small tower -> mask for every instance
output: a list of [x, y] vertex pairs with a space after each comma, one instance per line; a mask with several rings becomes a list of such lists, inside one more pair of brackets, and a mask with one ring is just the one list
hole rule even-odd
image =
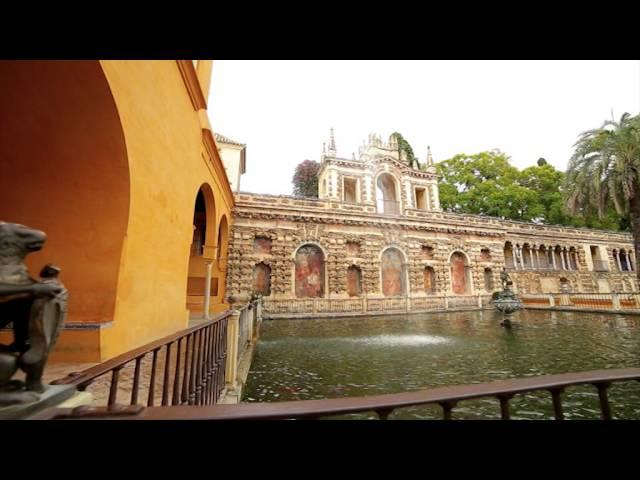
[[430, 148], [430, 146], [428, 146], [427, 149], [427, 156], [426, 165], [427, 167], [432, 166], [433, 166], [433, 160]]
[[330, 137], [329, 142], [328, 155], [334, 157], [336, 156], [336, 148], [333, 128], [331, 128], [330, 131]]

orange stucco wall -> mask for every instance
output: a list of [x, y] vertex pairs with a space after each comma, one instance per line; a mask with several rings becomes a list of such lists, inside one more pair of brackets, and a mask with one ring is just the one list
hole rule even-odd
[[[61, 278], [70, 290], [69, 321], [114, 321], [111, 325], [89, 334], [65, 335], [72, 344], [74, 335], [83, 343], [82, 336], [99, 337], [99, 346], [89, 348], [104, 360], [187, 326], [186, 293], [195, 196], [202, 184], [209, 184], [215, 205], [214, 236], [222, 216], [229, 218], [233, 202], [225, 175], [214, 167], [219, 158], [211, 158], [203, 140], [202, 110], [198, 115], [176, 61], [113, 61], [37, 62], [1, 62], [0, 159], [18, 159], [10, 177], [4, 164], [0, 181], [0, 219], [38, 227], [50, 235], [44, 251], [34, 254], [30, 266], [34, 275], [45, 261], [51, 260], [62, 266]], [[71, 361], [87, 361], [86, 350], [62, 341], [58, 347], [79, 353]], [[225, 308], [218, 302], [213, 311]]]

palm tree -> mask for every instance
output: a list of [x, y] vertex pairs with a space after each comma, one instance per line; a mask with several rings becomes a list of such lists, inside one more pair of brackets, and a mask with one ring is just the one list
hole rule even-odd
[[[568, 210], [573, 214], [595, 209], [601, 218], [612, 203], [619, 215], [630, 214], [634, 244], [635, 258], [640, 258], [640, 115], [632, 116], [625, 112], [619, 122], [607, 121], [599, 128], [583, 132], [574, 146], [576, 150], [570, 160], [566, 180], [567, 202]], [[640, 269], [635, 269], [640, 281]]]

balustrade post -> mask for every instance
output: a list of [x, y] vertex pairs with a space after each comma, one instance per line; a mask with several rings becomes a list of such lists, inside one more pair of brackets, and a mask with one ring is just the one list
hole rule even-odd
[[362, 297], [362, 309], [363, 313], [367, 313], [367, 299], [366, 295]]
[[478, 306], [481, 310], [482, 306], [482, 297], [480, 293], [477, 294], [478, 298]]
[[312, 313], [315, 314], [317, 313], [317, 298], [314, 298], [313, 301]]
[[409, 313], [410, 311], [410, 298], [408, 295], [405, 297], [406, 305], [406, 312]]
[[447, 295], [445, 295], [444, 298], [444, 304], [445, 310], [448, 310], [449, 308], [449, 299]]
[[240, 310], [233, 309], [228, 319], [227, 332], [227, 348], [226, 363], [225, 380], [227, 392], [232, 394], [236, 393], [237, 385], [238, 362], [237, 360], [239, 344], [239, 328]]
[[551, 307], [555, 307], [555, 300], [553, 295], [547, 295], [549, 302], [549, 306]]
[[254, 327], [255, 313], [256, 303], [252, 301], [249, 305], [249, 308], [246, 313], [249, 318], [246, 320], [248, 324], [248, 330], [247, 341], [250, 345], [253, 343], [254, 333]]
[[619, 295], [617, 292], [612, 292], [612, 305], [614, 310], [619, 311], [621, 310], [621, 307]]

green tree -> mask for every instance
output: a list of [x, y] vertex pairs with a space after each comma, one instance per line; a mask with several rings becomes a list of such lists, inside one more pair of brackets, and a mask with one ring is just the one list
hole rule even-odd
[[536, 221], [544, 214], [544, 209], [535, 192], [520, 183], [520, 171], [509, 163], [509, 157], [498, 150], [478, 153], [473, 155], [459, 154], [435, 165], [440, 178], [440, 199], [442, 208], [448, 211], [486, 215], [525, 221]]
[[398, 132], [394, 132], [391, 136], [395, 136], [398, 146], [399, 152], [405, 152], [407, 156], [407, 162], [411, 168], [420, 168], [420, 164], [417, 157], [415, 155], [411, 146], [407, 140]]
[[295, 170], [292, 182], [294, 186], [293, 189], [293, 195], [298, 196], [318, 198], [318, 176], [320, 165], [318, 162], [310, 160], [306, 160], [297, 165]]
[[564, 205], [564, 197], [562, 189], [565, 175], [563, 172], [556, 169], [545, 161], [540, 162], [545, 159], [539, 159], [536, 166], [527, 167], [519, 173], [519, 184], [527, 188], [535, 193], [537, 197], [537, 201], [542, 209], [539, 221], [551, 224], [569, 224], [572, 220], [565, 210]]
[[[606, 121], [601, 127], [583, 132], [574, 146], [575, 150], [570, 160], [566, 181], [567, 197], [567, 206], [571, 213], [589, 213], [595, 211], [601, 218], [606, 216], [612, 205], [620, 216], [628, 215], [631, 224], [636, 258], [640, 257], [640, 115], [632, 116], [625, 112], [618, 122]], [[640, 278], [640, 269], [637, 276]]]

